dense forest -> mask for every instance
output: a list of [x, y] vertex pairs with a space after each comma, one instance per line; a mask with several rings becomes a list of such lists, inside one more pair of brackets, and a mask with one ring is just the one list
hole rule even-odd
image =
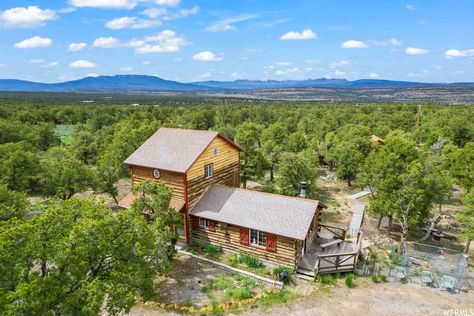
[[[301, 182], [309, 183], [309, 198], [321, 198], [314, 182], [320, 163], [325, 164], [349, 185], [368, 186], [372, 189], [369, 212], [380, 220], [385, 217], [400, 224], [405, 239], [410, 229], [425, 221], [433, 206], [442, 204], [451, 197], [453, 185], [462, 189], [464, 206], [457, 219], [466, 226], [463, 234], [466, 241], [474, 237], [474, 107], [466, 105], [410, 104], [372, 104], [260, 101], [249, 99], [176, 97], [147, 97], [135, 102], [132, 96], [104, 98], [92, 104], [79, 102], [85, 95], [37, 94], [23, 98], [13, 94], [3, 94], [0, 108], [0, 314], [45, 314], [53, 311], [58, 314], [98, 314], [107, 292], [107, 311], [114, 313], [129, 309], [137, 296], [145, 299], [152, 294], [152, 275], [165, 271], [173, 254], [168, 245], [174, 242], [174, 236], [167, 227], [172, 223], [164, 217], [145, 225], [136, 209], [150, 208], [167, 209], [167, 204], [141, 205], [113, 216], [110, 208], [99, 201], [76, 199], [74, 195], [87, 189], [109, 194], [116, 202], [119, 198], [116, 183], [120, 179], [128, 176], [128, 170], [121, 162], [160, 127], [173, 127], [220, 131], [246, 148], [241, 157], [241, 181], [244, 188], [249, 181], [259, 182], [264, 191], [294, 196], [298, 194]], [[162, 201], [169, 201], [169, 192], [163, 187], [139, 188], [154, 193]], [[49, 198], [40, 203], [32, 203], [27, 197], [33, 193]], [[384, 139], [384, 146], [370, 140], [373, 134]]]

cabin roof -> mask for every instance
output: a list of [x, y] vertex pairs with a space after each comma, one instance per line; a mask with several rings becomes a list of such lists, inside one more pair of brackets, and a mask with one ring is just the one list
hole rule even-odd
[[215, 138], [219, 136], [227, 141], [239, 150], [242, 150], [242, 148], [220, 133], [213, 131], [208, 131], [168, 128], [160, 128], [124, 161], [124, 164], [141, 166], [160, 169], [182, 173], [186, 172]]
[[319, 205], [322, 206], [319, 202], [314, 200], [291, 197], [218, 185], [214, 185], [204, 192], [197, 203], [190, 211], [192, 215], [239, 226], [258, 230], [278, 235], [300, 240], [304, 240]]

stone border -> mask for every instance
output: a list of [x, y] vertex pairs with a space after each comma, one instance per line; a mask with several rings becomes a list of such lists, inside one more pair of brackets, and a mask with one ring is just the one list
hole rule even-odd
[[284, 288], [283, 287], [283, 282], [275, 280], [260, 276], [251, 272], [232, 267], [228, 265], [197, 255], [187, 252], [181, 249], [177, 249], [177, 252], [184, 255], [215, 265], [221, 268], [229, 270], [233, 272], [241, 274], [264, 282], [280, 289]]

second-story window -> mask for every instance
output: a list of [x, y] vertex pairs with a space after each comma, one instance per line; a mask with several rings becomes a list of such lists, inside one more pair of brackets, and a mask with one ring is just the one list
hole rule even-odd
[[205, 177], [206, 179], [212, 177], [213, 175], [213, 165], [212, 163], [210, 164], [205, 165], [204, 169], [205, 173]]

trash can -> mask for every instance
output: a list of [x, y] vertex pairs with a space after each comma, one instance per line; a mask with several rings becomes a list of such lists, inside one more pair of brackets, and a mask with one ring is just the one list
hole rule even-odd
[[288, 277], [288, 272], [286, 271], [281, 271], [279, 274], [279, 281], [285, 282]]

